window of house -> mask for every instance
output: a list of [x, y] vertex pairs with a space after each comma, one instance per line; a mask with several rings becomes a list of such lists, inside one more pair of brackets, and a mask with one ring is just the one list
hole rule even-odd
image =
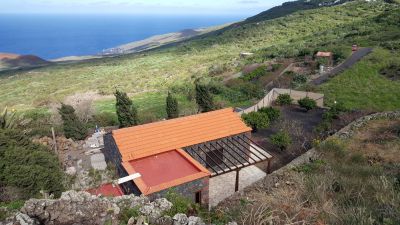
[[209, 151], [206, 156], [206, 160], [209, 167], [215, 167], [215, 166], [223, 164], [223, 150], [221, 147], [220, 149], [212, 150], [214, 151]]
[[195, 203], [197, 204], [201, 204], [202, 203], [201, 200], [202, 195], [200, 190], [199, 192], [196, 192], [195, 195]]

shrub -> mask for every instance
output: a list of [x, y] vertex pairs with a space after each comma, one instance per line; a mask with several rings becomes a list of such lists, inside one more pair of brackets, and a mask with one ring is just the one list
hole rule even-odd
[[138, 125], [139, 121], [138, 120], [137, 110], [132, 101], [125, 92], [122, 92], [118, 90], [114, 93], [114, 94], [116, 98], [116, 111], [119, 123], [121, 128], [128, 127], [136, 125]]
[[268, 116], [266, 113], [254, 112], [250, 112], [250, 113], [242, 115], [242, 118], [247, 125], [252, 127], [254, 131], [257, 131], [259, 129], [268, 128], [270, 121]]
[[293, 82], [297, 84], [305, 84], [307, 81], [307, 77], [304, 75], [300, 74], [296, 74], [293, 79]]
[[139, 207], [135, 207], [133, 208], [127, 208], [123, 209], [119, 216], [119, 220], [120, 224], [128, 224], [129, 219], [132, 217], [138, 217], [140, 215], [139, 211]]
[[224, 88], [222, 94], [224, 98], [231, 102], [241, 102], [253, 99], [259, 99], [263, 98], [265, 94], [264, 90], [261, 85], [254, 83], [245, 81], [241, 79], [234, 79], [227, 83], [228, 88]]
[[276, 109], [272, 107], [264, 107], [260, 109], [259, 108], [258, 112], [267, 114], [270, 122], [275, 121], [280, 118], [281, 114], [281, 113], [279, 109]]
[[287, 132], [283, 131], [279, 131], [279, 132], [275, 134], [270, 137], [271, 142], [281, 150], [283, 151], [283, 150], [287, 149], [287, 148], [292, 142], [292, 140], [290, 136]]
[[191, 211], [195, 211], [198, 208], [193, 201], [177, 193], [173, 190], [169, 190], [167, 194], [166, 199], [173, 204], [172, 208], [166, 212], [164, 213], [172, 217], [177, 214], [180, 213], [186, 214]]
[[15, 127], [16, 126], [15, 115], [15, 111], [12, 110], [11, 114], [10, 112], [8, 112], [7, 106], [0, 115], [0, 129], [11, 129]]
[[102, 113], [95, 114], [93, 117], [92, 122], [96, 125], [101, 126], [99, 127], [115, 126], [119, 125], [118, 119], [117, 119], [116, 115], [109, 112], [100, 112]]
[[58, 109], [58, 110], [61, 116], [63, 123], [63, 127], [64, 133], [67, 138], [71, 138], [75, 140], [82, 140], [86, 138], [88, 132], [86, 127], [85, 126], [78, 118], [73, 107], [69, 105], [63, 104], [62, 103], [61, 108]]
[[243, 76], [242, 79], [246, 81], [251, 81], [256, 79], [260, 77], [265, 75], [267, 72], [267, 67], [264, 65], [263, 65], [259, 67], [253, 71]]
[[179, 111], [178, 102], [176, 98], [169, 92], [168, 91], [168, 95], [166, 99], [166, 110], [168, 118], [169, 119], [178, 118], [179, 116]]
[[308, 97], [305, 97], [305, 98], [298, 100], [299, 105], [307, 111], [314, 109], [318, 106], [317, 105], [316, 101]]
[[0, 182], [1, 186], [8, 187], [13, 190], [17, 190], [22, 195], [6, 200], [18, 200], [20, 197], [24, 199], [38, 196], [41, 190], [47, 191], [56, 195], [59, 196], [63, 189], [63, 173], [59, 165], [57, 157], [50, 153], [47, 148], [37, 144], [33, 144], [20, 130], [0, 130]]
[[293, 100], [290, 95], [291, 94], [281, 94], [277, 97], [276, 102], [279, 105], [288, 105], [292, 104]]

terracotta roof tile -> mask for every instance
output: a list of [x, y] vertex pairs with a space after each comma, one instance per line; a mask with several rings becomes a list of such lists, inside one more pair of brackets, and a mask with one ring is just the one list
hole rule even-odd
[[148, 124], [113, 131], [113, 136], [121, 154], [124, 162], [168, 151], [185, 147], [196, 144], [218, 139], [229, 136], [246, 132], [251, 131], [251, 128], [247, 127], [241, 119], [238, 114], [234, 112], [232, 108], [228, 108], [211, 112], [185, 117]]
[[331, 57], [332, 56], [332, 52], [317, 52], [316, 56], [319, 57]]

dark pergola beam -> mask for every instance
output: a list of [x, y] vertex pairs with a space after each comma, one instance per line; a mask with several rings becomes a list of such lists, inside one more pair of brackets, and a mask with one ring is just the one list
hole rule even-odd
[[[247, 143], [247, 142], [245, 143], [249, 145], [247, 146], [249, 147], [245, 146], [239, 141], [237, 141], [233, 136], [233, 138], [236, 142], [237, 143], [241, 145], [242, 147], [247, 149], [248, 148], [249, 150], [249, 157], [253, 159], [253, 160], [255, 159], [251, 157], [251, 153], [252, 153], [251, 150], [251, 144]], [[259, 156], [255, 154], [253, 154], [253, 155], [259, 159], [259, 160], [263, 161], [264, 159]], [[243, 138], [242, 141], [244, 141]], [[257, 161], [256, 159], [255, 161]]]
[[213, 155], [219, 160], [229, 169], [230, 169], [230, 166], [226, 163], [224, 162], [223, 158], [221, 158], [216, 154], [215, 154], [213, 150], [208, 147], [207, 147], [206, 143], [204, 146], [208, 151], [210, 153]]
[[[244, 167], [246, 166], [238, 159], [237, 158], [237, 157], [233, 155], [235, 154], [233, 154], [227, 149], [219, 143], [219, 141], [223, 142], [220, 140], [218, 140], [217, 142], [216, 140], [216, 144], [222, 148], [226, 149], [227, 150], [226, 152], [239, 163]], [[234, 152], [240, 156], [238, 153], [233, 150], [230, 146], [225, 143], [224, 144]]]
[[223, 141], [227, 139], [222, 139], [222, 142], [227, 146], [241, 158], [242, 158], [245, 162], [250, 163], [249, 159], [244, 158], [244, 157], [233, 148], [227, 143]]
[[[236, 167], [237, 170], [238, 168], [237, 166], [235, 162], [234, 164], [229, 158], [230, 157], [226, 157], [222, 156], [228, 160], [226, 161], [228, 161], [235, 167]], [[215, 148], [217, 149], [215, 145], [214, 146], [212, 142], [210, 142], [210, 146], [211, 145]], [[230, 151], [223, 151], [223, 153], [226, 152], [230, 154], [228, 155], [232, 155], [228, 152]], [[226, 150], [222, 147], [221, 148], [222, 150]]]
[[[209, 156], [211, 155], [207, 154], [207, 153], [204, 149], [203, 150], [199, 144], [198, 147], [206, 156], [207, 156], [212, 160], [214, 164], [218, 167], [224, 172], [225, 170], [211, 157]], [[207, 163], [208, 166], [212, 168], [212, 166], [211, 166]]]
[[[261, 149], [264, 149], [252, 140], [246, 136], [245, 136], [247, 140], [247, 141], [242, 138], [239, 136], [238, 136], [240, 139], [250, 145], [253, 144]], [[270, 159], [270, 157], [266, 155], [262, 152], [255, 148], [254, 148], [256, 151], [268, 159], [269, 157]]]
[[218, 175], [219, 175], [218, 171], [213, 168], [209, 166], [206, 160], [201, 157], [192, 147], [188, 147], [187, 149], [189, 149], [197, 155], [206, 165], [207, 167], [207, 164], [211, 169], [213, 171]]
[[[245, 155], [246, 155], [251, 159], [256, 162], [258, 161], [258, 160], [252, 157], [250, 153], [250, 149], [249, 149], [249, 152], [246, 152], [244, 151], [238, 146], [237, 145], [235, 142], [237, 141], [235, 140], [233, 141], [228, 138], [226, 139], [237, 149]], [[242, 144], [242, 147], [246, 148], [248, 147], [245, 147]], [[250, 162], [249, 163], [251, 162], [247, 159], [246, 161]], [[261, 158], [258, 159], [262, 160]], [[250, 148], [250, 145], [249, 147]]]

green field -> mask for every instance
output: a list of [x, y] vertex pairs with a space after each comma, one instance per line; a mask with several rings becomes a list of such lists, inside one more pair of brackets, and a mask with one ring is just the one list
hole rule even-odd
[[373, 53], [361, 61], [349, 70], [332, 79], [321, 87], [321, 91], [326, 95], [325, 104], [331, 104], [335, 101], [343, 103], [346, 108], [351, 109], [363, 109], [380, 111], [400, 109], [400, 81], [393, 81], [380, 74], [380, 70], [392, 62], [400, 62], [400, 55], [392, 53], [386, 50], [376, 48]]

